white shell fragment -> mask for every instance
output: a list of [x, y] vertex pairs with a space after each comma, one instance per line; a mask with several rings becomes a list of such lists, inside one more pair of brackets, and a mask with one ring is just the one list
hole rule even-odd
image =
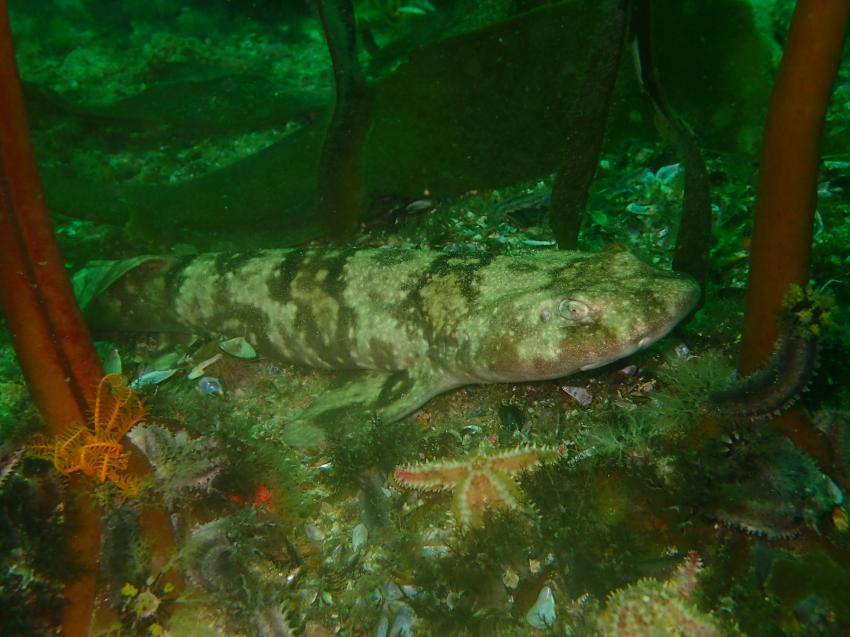
[[368, 538], [368, 529], [364, 524], [360, 523], [354, 527], [352, 534], [352, 549], [354, 553], [357, 553], [362, 547], [366, 545]]
[[129, 387], [133, 389], [139, 389], [147, 386], [159, 384], [163, 382], [175, 374], [178, 371], [175, 369], [171, 369], [167, 370], [161, 370], [149, 371], [142, 374], [129, 383]]
[[562, 386], [561, 389], [579, 403], [581, 406], [586, 407], [592, 402], [592, 395], [585, 388], [576, 386]]
[[405, 604], [400, 604], [399, 608], [389, 632], [389, 637], [410, 637], [411, 633], [411, 627], [413, 620], [413, 612], [411, 608]]
[[640, 215], [644, 215], [651, 214], [653, 210], [652, 206], [643, 205], [636, 202], [630, 202], [626, 207], [626, 211], [633, 214]]
[[317, 527], [311, 523], [307, 523], [305, 526], [305, 533], [307, 537], [311, 540], [315, 542], [322, 542], [325, 538], [325, 534]]
[[372, 637], [387, 637], [389, 629], [389, 617], [385, 614], [381, 616], [377, 626], [374, 632]]
[[103, 362], [103, 370], [105, 374], [122, 374], [122, 361], [119, 353], [117, 349], [113, 348], [110, 351]]
[[403, 592], [399, 586], [393, 581], [388, 581], [383, 587], [381, 592], [384, 599], [387, 600], [393, 601], [401, 599], [403, 596]]
[[661, 183], [666, 185], [672, 182], [679, 174], [683, 172], [681, 164], [677, 163], [666, 165], [658, 169], [654, 177]]
[[535, 628], [542, 629], [548, 628], [554, 625], [557, 617], [552, 590], [549, 586], [544, 586], [539, 593], [536, 602], [529, 610], [526, 615], [526, 620], [529, 625]]
[[204, 370], [208, 367], [222, 358], [223, 354], [219, 353], [199, 363], [188, 373], [187, 378], [190, 380], [194, 380], [204, 375]]
[[226, 354], [242, 359], [251, 359], [256, 358], [257, 354], [253, 347], [247, 341], [244, 337], [236, 337], [219, 343], [219, 348]]
[[556, 242], [553, 240], [543, 240], [527, 239], [523, 241], [524, 245], [531, 247], [548, 247], [556, 245]]
[[412, 202], [406, 206], [405, 210], [408, 212], [417, 212], [421, 211], [426, 210], [433, 207], [433, 201], [426, 199], [420, 199]]

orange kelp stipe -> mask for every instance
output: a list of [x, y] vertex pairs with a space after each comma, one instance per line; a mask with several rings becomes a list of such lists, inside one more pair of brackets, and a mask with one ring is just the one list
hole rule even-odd
[[0, 158], [0, 304], [22, 369], [36, 405], [52, 432], [58, 432], [72, 422], [84, 422], [86, 409], [103, 374], [90, 337], [73, 294], [46, 209], [32, 150], [10, 34], [5, 0], [0, 0]]
[[[35, 404], [51, 434], [58, 434], [72, 423], [85, 421], [87, 405], [93, 398], [102, 370], [67, 277], [44, 202], [30, 140], [12, 42], [5, 0], [0, 0], [0, 160], [0, 305], [16, 354]], [[63, 614], [63, 635], [68, 637], [88, 636], [95, 589], [95, 570], [100, 540], [99, 520], [87, 497], [83, 496], [68, 513], [73, 516], [75, 533], [69, 542], [83, 573], [65, 586], [66, 605]], [[72, 494], [77, 483], [72, 481]]]
[[[850, 15], [850, 0], [798, 0], [769, 107], [762, 150], [747, 293], [740, 370], [743, 375], [748, 375], [760, 367], [771, 354], [778, 334], [775, 318], [781, 307], [783, 298], [793, 283], [805, 287], [808, 281], [822, 129], [845, 39]], [[827, 449], [814, 433], [810, 424], [799, 410], [792, 410], [774, 421], [798, 446], [815, 456], [823, 465], [828, 462]]]
[[850, 0], [798, 0], [769, 107], [761, 157], [753, 236], [751, 242], [750, 276], [747, 292], [741, 371], [745, 376], [756, 370], [771, 354], [778, 333], [774, 318], [780, 310], [783, 298], [793, 283], [805, 288], [808, 280], [820, 154], [820, 141], [826, 111], [840, 59], [850, 16]]

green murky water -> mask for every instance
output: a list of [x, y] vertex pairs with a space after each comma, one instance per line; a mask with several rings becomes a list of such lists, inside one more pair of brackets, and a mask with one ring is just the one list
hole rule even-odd
[[[624, 2], [596, 0], [287, 0], [10, 0], [8, 8], [30, 129], [48, 209], [108, 378], [97, 390], [104, 408], [48, 436], [16, 359], [11, 331], [0, 331], [0, 635], [71, 634], [64, 589], [84, 572], [75, 518], [98, 519], [95, 619], [91, 634], [136, 636], [671, 636], [828, 637], [850, 634], [850, 535], [845, 494], [850, 485], [849, 315], [850, 237], [848, 63], [841, 62], [825, 123], [811, 249], [810, 292], [797, 288], [777, 314], [778, 352], [753, 377], [738, 379], [761, 142], [770, 96], [795, 4], [787, 0], [665, 0]], [[634, 72], [633, 38], [640, 44], [643, 79]], [[625, 250], [653, 268], [622, 265]], [[122, 263], [104, 271], [91, 264], [99, 259]], [[140, 465], [124, 466], [130, 449]]]

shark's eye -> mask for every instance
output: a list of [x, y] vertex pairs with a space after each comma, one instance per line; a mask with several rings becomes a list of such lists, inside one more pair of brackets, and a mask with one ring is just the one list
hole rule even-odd
[[581, 302], [576, 300], [564, 299], [558, 304], [558, 311], [562, 318], [572, 321], [581, 321], [587, 318], [590, 312], [588, 306]]

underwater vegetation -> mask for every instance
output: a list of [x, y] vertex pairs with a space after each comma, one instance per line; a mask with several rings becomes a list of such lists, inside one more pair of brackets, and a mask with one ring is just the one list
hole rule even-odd
[[256, 519], [257, 513], [248, 508], [241, 514], [215, 520], [193, 528], [186, 542], [182, 555], [190, 577], [197, 586], [208, 592], [217, 603], [224, 604], [234, 632], [249, 626], [254, 634], [288, 636], [295, 635], [287, 618], [287, 611], [281, 608], [281, 590], [287, 586], [287, 580], [273, 576], [291, 564], [291, 557], [273, 550], [274, 529]]
[[[754, 195], [752, 167], [772, 78], [790, 23], [790, 2], [656, 0], [649, 16], [655, 40], [643, 43], [641, 86], [623, 69], [633, 2], [491, 0], [292, 2], [33, 2], [13, 4], [19, 60], [57, 234], [70, 259], [50, 251], [51, 227], [32, 234], [16, 185], [38, 192], [31, 156], [4, 153], [2, 186], [3, 274], [49, 272], [51, 277], [3, 280], [4, 362], [15, 345], [20, 365], [0, 365], [3, 451], [0, 465], [0, 633], [133, 637], [224, 637], [665, 636], [833, 637], [850, 632], [847, 591], [850, 467], [850, 394], [847, 390], [847, 164], [835, 156], [818, 172], [819, 153], [783, 145], [770, 159], [808, 162], [762, 180], [774, 195], [791, 183], [807, 201], [784, 218]], [[70, 333], [52, 318], [77, 315], [64, 264], [86, 273], [90, 259], [118, 259], [102, 263], [108, 282], [129, 275], [113, 303], [90, 304], [106, 288], [90, 278], [77, 294], [92, 327], [181, 328], [169, 336], [98, 331], [95, 351], [80, 320]], [[563, 327], [582, 359], [568, 379], [540, 371], [550, 350], [538, 333]], [[619, 319], [589, 333], [600, 290], [645, 332], [631, 341]], [[453, 310], [483, 299], [468, 325], [447, 342], [436, 336]], [[561, 223], [566, 194], [575, 212], [568, 234], [597, 256], [568, 259]], [[265, 271], [254, 248], [296, 244], [312, 237], [316, 244], [284, 253]], [[310, 410], [323, 416], [322, 437], [291, 445]], [[521, 300], [541, 291], [518, 322], [501, 295], [513, 284]], [[838, 105], [827, 138], [838, 149], [850, 118]], [[703, 307], [687, 318], [696, 290], [669, 262], [700, 278]], [[361, 384], [351, 382], [365, 359], [387, 364]], [[816, 41], [838, 42], [840, 19], [827, 19]], [[298, 339], [303, 368], [274, 358]], [[257, 306], [296, 299], [284, 321]], [[799, 64], [825, 88], [830, 64]], [[792, 140], [799, 131], [792, 118], [767, 134]], [[806, 9], [838, 6], [830, 0], [799, 0]], [[391, 276], [411, 266], [417, 275], [401, 285]], [[661, 141], [652, 130], [653, 109], [663, 117]], [[414, 334], [416, 356], [406, 357], [402, 341]], [[838, 97], [846, 94], [847, 66], [839, 71]], [[517, 352], [538, 347], [522, 371]], [[19, 398], [26, 381], [34, 391], [31, 406]], [[649, 293], [648, 271], [667, 285]], [[328, 234], [350, 238], [351, 246], [330, 245]], [[37, 408], [48, 428], [33, 436]], [[0, 108], [0, 125], [10, 121], [8, 99]], [[689, 198], [697, 213], [678, 214]], [[566, 288], [546, 287], [558, 273]]]
[[208, 492], [212, 487], [212, 483], [226, 466], [228, 460], [218, 450], [218, 442], [212, 438], [197, 437], [192, 439], [186, 431], [173, 432], [161, 426], [146, 423], [133, 428], [128, 435], [133, 444], [143, 453], [152, 466], [154, 479], [159, 483], [163, 505], [171, 511], [178, 507], [178, 501]]

